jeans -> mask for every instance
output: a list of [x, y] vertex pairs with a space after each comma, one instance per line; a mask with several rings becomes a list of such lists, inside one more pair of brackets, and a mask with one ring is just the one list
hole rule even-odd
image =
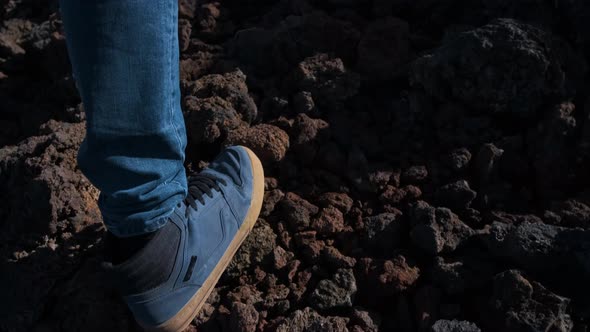
[[127, 237], [155, 231], [164, 225], [177, 204], [187, 195], [187, 182], [184, 165], [186, 142], [186, 132], [180, 104], [179, 75], [179, 51], [177, 25], [178, 5], [176, 0], [60, 0], [61, 13], [74, 77], [86, 112], [86, 137], [79, 150], [78, 161], [80, 171], [101, 191], [98, 203], [107, 229], [116, 236]]

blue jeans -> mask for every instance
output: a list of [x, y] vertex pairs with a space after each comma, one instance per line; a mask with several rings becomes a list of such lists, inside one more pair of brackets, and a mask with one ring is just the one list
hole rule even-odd
[[98, 203], [107, 229], [117, 236], [126, 237], [151, 232], [163, 226], [175, 207], [187, 194], [187, 182], [184, 165], [186, 142], [186, 131], [180, 106], [177, 17], [178, 13], [177, 0], [60, 0], [60, 6], [74, 77], [83, 102], [87, 120], [87, 133], [78, 155], [78, 163], [82, 172], [101, 192]]

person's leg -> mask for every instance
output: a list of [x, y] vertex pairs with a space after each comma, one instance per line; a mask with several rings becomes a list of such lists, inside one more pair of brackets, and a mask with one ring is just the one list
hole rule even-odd
[[186, 135], [179, 94], [177, 18], [177, 0], [59, 0], [74, 77], [83, 102], [87, 120], [87, 133], [78, 155], [79, 168], [100, 191], [99, 204], [107, 230], [119, 237], [126, 237], [152, 232], [162, 227], [176, 205], [187, 195], [187, 184], [184, 166]]
[[105, 265], [136, 319], [143, 326], [152, 331], [180, 331], [190, 323], [204, 303], [239, 247], [253, 227], [261, 210], [264, 193], [264, 175], [262, 165], [253, 152], [243, 147], [227, 148], [201, 173], [186, 180], [183, 165], [186, 141], [184, 125], [179, 103], [177, 13], [177, 0], [61, 0], [61, 9], [74, 73], [87, 114], [88, 132], [79, 154], [80, 168], [101, 191], [100, 205], [107, 228], [117, 236], [114, 251], [130, 251], [108, 261]]

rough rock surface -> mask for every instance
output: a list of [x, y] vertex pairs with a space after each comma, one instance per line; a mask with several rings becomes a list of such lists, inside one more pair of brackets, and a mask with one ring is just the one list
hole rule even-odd
[[296, 69], [292, 72], [290, 79], [287, 83], [292, 90], [309, 91], [316, 102], [325, 105], [334, 107], [351, 96], [356, 95], [360, 83], [358, 75], [346, 69], [342, 60], [338, 58], [333, 58], [326, 54], [320, 54], [307, 58], [298, 65]]
[[46, 303], [60, 285], [60, 281], [76, 271], [87, 248], [99, 240], [102, 232], [96, 200], [99, 192], [76, 169], [77, 148], [81, 142], [85, 131], [82, 123], [73, 124], [50, 121], [41, 130], [44, 135], [31, 137], [17, 146], [8, 146], [0, 149], [0, 184], [5, 188], [20, 188], [16, 190], [3, 190], [0, 197], [3, 202], [7, 202], [0, 211], [0, 238], [2, 242], [0, 249], [1, 290], [3, 297], [0, 328], [8, 330], [23, 330], [41, 318]]
[[275, 163], [283, 159], [289, 147], [289, 137], [284, 131], [277, 127], [266, 124], [262, 124], [249, 128], [239, 128], [229, 133], [224, 144], [227, 145], [242, 145], [248, 147], [253, 150], [265, 165]]
[[[582, 278], [590, 274], [590, 232], [580, 229], [555, 226], [539, 223], [532, 223], [525, 221], [518, 225], [495, 223], [491, 225], [489, 234], [485, 236], [485, 242], [492, 254], [513, 261], [529, 271], [545, 272], [558, 271], [563, 268]], [[570, 282], [578, 279], [573, 278]]]
[[335, 274], [332, 279], [327, 279], [321, 280], [311, 295], [310, 300], [314, 307], [320, 310], [326, 310], [339, 307], [351, 307], [357, 290], [356, 285], [356, 281], [352, 270], [340, 269]]
[[310, 331], [318, 332], [322, 331], [331, 332], [336, 332], [341, 331], [348, 332], [347, 326], [348, 319], [340, 317], [325, 317], [321, 316], [312, 309], [308, 307], [304, 309], [295, 311], [290, 317], [276, 325], [276, 332], [292, 332], [290, 331], [299, 332]]
[[431, 329], [432, 332], [478, 332], [482, 331], [474, 324], [466, 321], [451, 320], [453, 321], [445, 320], [439, 320], [434, 323]]
[[431, 54], [421, 58], [414, 63], [412, 74], [413, 81], [422, 85], [428, 93], [438, 98], [458, 100], [471, 108], [491, 112], [500, 112], [513, 113], [523, 116], [531, 116], [541, 104], [543, 98], [551, 96], [561, 96], [567, 93], [565, 70], [571, 65], [564, 59], [558, 42], [549, 34], [532, 26], [509, 19], [501, 19], [474, 30], [462, 32]]
[[387, 296], [399, 293], [414, 285], [420, 274], [419, 268], [409, 264], [404, 256], [399, 255], [391, 260], [381, 260], [366, 258], [361, 259], [359, 263], [360, 277], [364, 286], [371, 290], [367, 293], [378, 297], [383, 296]]
[[474, 234], [474, 231], [460, 220], [452, 211], [446, 208], [435, 208], [422, 201], [418, 201], [413, 208], [411, 217], [412, 221], [412, 227], [410, 232], [410, 236], [414, 244], [426, 253], [433, 255], [446, 252], [451, 252], [457, 248], [462, 242]]
[[[179, 0], [180, 94], [188, 134], [186, 169], [201, 170], [227, 143], [249, 145], [261, 158], [265, 167], [265, 201], [259, 221], [187, 331], [492, 331], [587, 331], [590, 327], [589, 285], [590, 267], [590, 87], [587, 63], [590, 59], [590, 6], [587, 1], [502, 0], [446, 1], [357, 0], [213, 1]], [[95, 202], [98, 193], [76, 168], [76, 152], [83, 137], [85, 116], [71, 73], [57, 1], [0, 0], [0, 279], [0, 331], [136, 331], [140, 329], [101, 269], [103, 228]]]
[[496, 314], [498, 319], [495, 323], [500, 330], [507, 331], [540, 330], [571, 331], [573, 324], [567, 310], [571, 300], [560, 296], [549, 291], [537, 282], [527, 280], [518, 270], [510, 270], [497, 275], [494, 279], [494, 294], [490, 300], [490, 307]]

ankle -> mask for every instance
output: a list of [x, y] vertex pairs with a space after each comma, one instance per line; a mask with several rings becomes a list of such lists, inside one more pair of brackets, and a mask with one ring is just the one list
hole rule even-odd
[[108, 231], [105, 238], [106, 259], [110, 261], [113, 265], [117, 265], [128, 260], [147, 245], [153, 238], [159, 230], [156, 231], [131, 237], [118, 237]]

